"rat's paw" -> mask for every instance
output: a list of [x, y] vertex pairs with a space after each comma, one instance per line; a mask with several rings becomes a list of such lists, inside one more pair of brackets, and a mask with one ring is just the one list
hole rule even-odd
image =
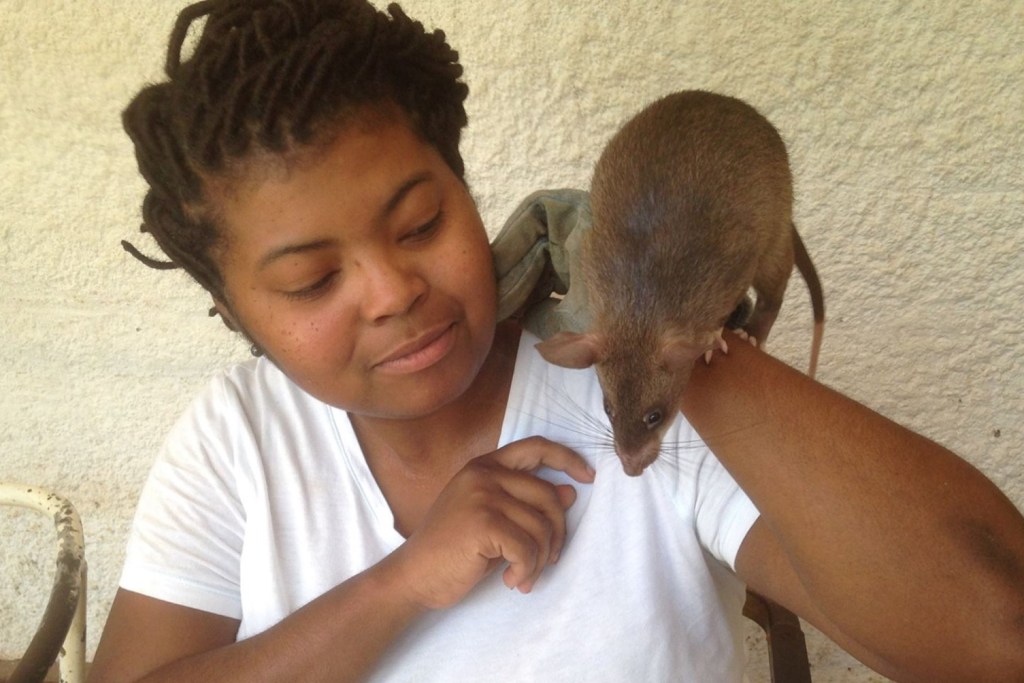
[[707, 349], [704, 354], [705, 363], [709, 365], [716, 347], [724, 353], [728, 354], [728, 347], [722, 335], [724, 328], [719, 328], [714, 334], [711, 348]]
[[756, 337], [750, 335], [747, 331], [742, 328], [738, 328], [732, 331], [742, 339], [750, 343], [753, 347], [758, 348], [759, 345]]

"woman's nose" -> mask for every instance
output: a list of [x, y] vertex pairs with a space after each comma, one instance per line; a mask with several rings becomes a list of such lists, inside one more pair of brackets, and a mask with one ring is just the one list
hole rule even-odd
[[428, 285], [420, 272], [410, 264], [401, 259], [376, 258], [358, 264], [363, 283], [361, 304], [365, 319], [375, 322], [409, 312], [427, 291]]

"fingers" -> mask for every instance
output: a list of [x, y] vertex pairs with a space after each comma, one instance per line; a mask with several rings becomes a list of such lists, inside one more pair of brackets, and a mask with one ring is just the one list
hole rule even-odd
[[483, 555], [489, 559], [500, 557], [511, 564], [505, 573], [506, 585], [528, 592], [545, 566], [557, 561], [564, 546], [566, 535], [565, 511], [575, 498], [575, 492], [567, 493], [568, 486], [558, 487], [527, 472], [512, 470], [493, 462], [481, 462], [474, 465], [477, 480], [471, 487], [479, 492], [480, 504], [478, 508], [478, 533], [487, 540]]
[[506, 512], [505, 526], [494, 535], [499, 544], [495, 551], [509, 564], [502, 575], [506, 586], [524, 593], [530, 592], [544, 569], [557, 560], [564, 542], [564, 525], [527, 505], [512, 505]]
[[567, 510], [575, 501], [577, 497], [576, 491], [572, 486], [566, 485], [556, 485], [556, 491], [562, 505], [563, 509]]
[[523, 440], [471, 461], [456, 474], [440, 494], [417, 529], [411, 534], [400, 555], [402, 572], [414, 600], [429, 608], [445, 607], [460, 601], [477, 582], [506, 562], [503, 577], [504, 585], [525, 593], [531, 591], [543, 571], [561, 556], [567, 536], [566, 511], [577, 498], [573, 485], [551, 483], [532, 472], [542, 466], [563, 472], [582, 484], [593, 481], [594, 473], [583, 458], [569, 449], [541, 438]]
[[512, 443], [488, 457], [490, 464], [509, 470], [498, 481], [508, 497], [503, 513], [512, 525], [507, 531], [509, 541], [502, 547], [502, 555], [510, 564], [504, 573], [504, 581], [510, 588], [515, 587], [524, 593], [530, 591], [543, 569], [558, 560], [564, 547], [567, 532], [565, 512], [576, 499], [575, 489], [568, 485], [555, 485], [536, 477], [531, 471], [544, 466], [564, 472], [578, 481], [588, 483], [594, 480], [594, 471], [580, 455], [570, 449], [542, 438], [534, 438]]
[[566, 534], [565, 518], [561, 511], [568, 508], [575, 499], [575, 491], [570, 486], [560, 486], [555, 489], [559, 510], [557, 514], [551, 509], [545, 510], [517, 501], [506, 508], [503, 528], [496, 529], [495, 538], [500, 539], [494, 553], [509, 563], [503, 574], [503, 580], [506, 586], [524, 593], [529, 593], [545, 568], [558, 562], [565, 544]]
[[530, 437], [507, 445], [487, 456], [506, 468], [527, 471], [533, 471], [543, 466], [566, 473], [578, 482], [591, 484], [594, 480], [595, 472], [585, 459], [572, 449], [540, 437]]

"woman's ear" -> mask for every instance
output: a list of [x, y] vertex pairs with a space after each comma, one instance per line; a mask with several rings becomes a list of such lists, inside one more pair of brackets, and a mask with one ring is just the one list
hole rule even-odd
[[211, 317], [215, 315], [219, 316], [226, 327], [232, 331], [244, 337], [250, 344], [250, 351], [252, 355], [257, 357], [265, 355], [263, 348], [259, 346], [239, 323], [226, 302], [215, 297], [213, 299], [213, 306], [208, 312]]
[[213, 307], [208, 311], [211, 317], [218, 315], [222, 321], [231, 331], [244, 334], [230, 310], [230, 307], [223, 301], [215, 297], [213, 300]]

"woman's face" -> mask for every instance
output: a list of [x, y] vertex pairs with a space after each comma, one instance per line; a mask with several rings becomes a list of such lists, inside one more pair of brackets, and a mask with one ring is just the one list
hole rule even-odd
[[380, 417], [421, 417], [454, 400], [469, 387], [490, 351], [495, 329], [496, 295], [491, 254], [486, 234], [470, 194], [432, 147], [422, 141], [398, 116], [391, 122], [347, 125], [327, 148], [304, 152], [294, 163], [269, 163], [258, 176], [217, 193], [216, 203], [226, 239], [218, 260], [225, 283], [226, 313], [293, 381], [323, 401], [348, 411]]

